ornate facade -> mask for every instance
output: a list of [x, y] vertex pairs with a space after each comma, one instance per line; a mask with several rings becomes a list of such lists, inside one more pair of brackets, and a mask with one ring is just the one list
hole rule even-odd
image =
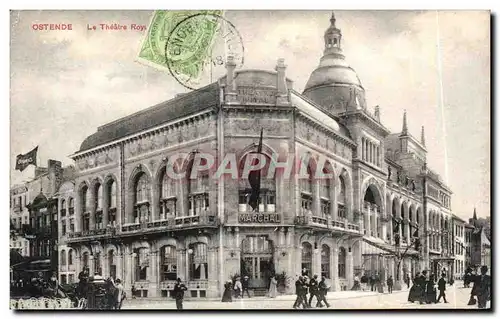
[[[284, 273], [294, 278], [305, 268], [309, 273], [328, 277], [333, 290], [350, 289], [355, 275], [367, 271], [375, 271], [400, 278], [406, 272], [431, 265], [431, 261], [443, 257], [451, 243], [443, 234], [450, 217], [450, 191], [436, 174], [423, 169], [425, 160], [425, 141], [413, 138], [407, 131], [406, 114], [402, 133], [392, 134], [381, 123], [379, 107], [373, 113], [368, 111], [361, 82], [352, 68], [347, 65], [341, 49], [341, 34], [332, 15], [331, 24], [325, 34], [325, 52], [318, 68], [314, 70], [303, 94], [295, 92], [292, 81], [285, 77], [286, 66], [280, 58], [274, 71], [250, 70], [235, 71], [235, 62], [229, 57], [226, 64], [227, 74], [217, 82], [100, 127], [82, 143], [80, 150], [72, 156], [76, 169], [76, 179], [61, 184], [58, 202], [60, 223], [67, 231], [59, 230], [60, 273], [76, 276], [85, 264], [94, 272], [121, 278], [129, 290], [132, 283], [143, 297], [168, 296], [177, 276], [186, 281], [191, 298], [221, 296], [223, 283], [236, 274], [249, 275], [251, 289], [256, 293], [267, 288], [270, 273]], [[293, 174], [288, 178], [277, 170], [273, 177], [263, 173], [258, 211], [254, 213], [247, 204], [251, 186], [246, 178], [211, 178], [226, 154], [235, 154], [239, 164], [244, 163], [248, 154], [256, 151], [261, 128], [264, 132], [262, 152], [269, 159], [276, 159], [281, 169], [290, 158], [307, 158], [296, 165], [303, 167], [306, 178]], [[196, 179], [188, 178], [198, 153], [213, 154], [216, 165], [198, 173]], [[411, 227], [419, 226], [419, 232], [425, 239], [423, 251], [418, 252], [409, 247], [413, 233]], [[172, 180], [166, 175], [167, 166], [173, 162], [174, 169], [185, 174], [182, 180]], [[332, 175], [328, 180], [313, 178], [319, 169]], [[394, 234], [400, 232], [401, 246], [395, 249]], [[393, 228], [393, 220], [401, 221], [401, 228]], [[404, 265], [400, 268], [397, 256], [404, 257]], [[427, 185], [427, 197], [423, 195], [423, 185]], [[187, 156], [175, 159], [181, 152]]]

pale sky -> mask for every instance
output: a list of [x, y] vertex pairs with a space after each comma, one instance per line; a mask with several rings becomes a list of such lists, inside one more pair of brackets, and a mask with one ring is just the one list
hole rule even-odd
[[[448, 183], [453, 192], [452, 207], [454, 213], [467, 220], [476, 206], [478, 216], [489, 216], [490, 207], [490, 14], [486, 11], [439, 11], [439, 33], [435, 11], [336, 11], [337, 25], [342, 31], [344, 52], [347, 61], [356, 71], [366, 91], [367, 102], [370, 108], [379, 105], [383, 124], [393, 132], [401, 132], [403, 109], [407, 110], [409, 131], [419, 139], [421, 126], [425, 125], [428, 162], [431, 168], [445, 178], [445, 162], [448, 166]], [[16, 154], [26, 153], [39, 144], [38, 164], [46, 167], [48, 158], [60, 160], [66, 165], [73, 164], [68, 155], [77, 151], [85, 137], [95, 132], [98, 126], [169, 99], [188, 90], [179, 84], [169, 74], [135, 62], [144, 32], [135, 31], [87, 31], [87, 24], [111, 23], [148, 25], [153, 11], [13, 11], [11, 17], [11, 185], [33, 178], [33, 166], [23, 172], [13, 171]], [[301, 92], [311, 73], [317, 66], [323, 51], [323, 33], [329, 25], [330, 11], [227, 11], [225, 16], [241, 34], [245, 49], [244, 68], [273, 70], [278, 58], [285, 58], [287, 76], [294, 81], [294, 89]], [[71, 23], [74, 31], [33, 31], [32, 23]], [[442, 126], [437, 46], [438, 33], [440, 39], [445, 130]], [[447, 149], [447, 162], [444, 155], [445, 144]]]

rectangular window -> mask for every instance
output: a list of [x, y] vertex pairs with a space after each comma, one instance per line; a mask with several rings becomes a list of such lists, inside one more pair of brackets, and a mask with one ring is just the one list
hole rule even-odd
[[62, 225], [62, 235], [65, 235], [66, 233], [66, 225], [65, 220]]
[[67, 276], [65, 275], [61, 275], [61, 284], [67, 284]]
[[74, 276], [73, 274], [69, 274], [68, 277], [68, 282], [69, 284], [74, 283]]
[[338, 204], [337, 211], [338, 217], [341, 219], [346, 219], [347, 217], [347, 212], [345, 206], [341, 204]]
[[72, 217], [70, 220], [70, 231], [71, 233], [75, 232], [75, 227], [74, 220]]

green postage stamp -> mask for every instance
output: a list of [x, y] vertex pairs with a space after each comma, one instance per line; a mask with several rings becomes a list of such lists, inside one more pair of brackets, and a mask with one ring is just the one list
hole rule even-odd
[[138, 61], [156, 68], [176, 74], [180, 74], [196, 80], [200, 75], [206, 60], [210, 58], [212, 46], [221, 20], [217, 18], [222, 16], [223, 10], [172, 11], [160, 10], [162, 11], [155, 11], [147, 32], [140, 49]]

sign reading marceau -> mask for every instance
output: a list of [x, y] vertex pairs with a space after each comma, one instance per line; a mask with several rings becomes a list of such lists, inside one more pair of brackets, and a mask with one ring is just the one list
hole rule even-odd
[[271, 213], [242, 213], [244, 214], [239, 214], [239, 222], [242, 223], [279, 223], [281, 222], [281, 218], [279, 214]]

